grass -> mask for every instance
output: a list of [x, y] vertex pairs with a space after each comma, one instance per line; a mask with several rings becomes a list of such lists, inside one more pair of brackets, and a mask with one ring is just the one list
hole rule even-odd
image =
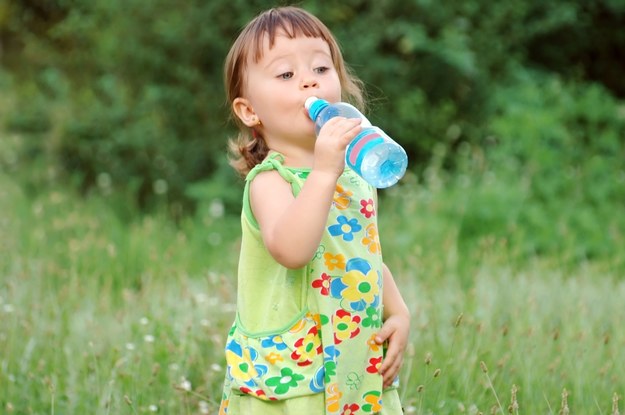
[[[218, 253], [208, 242], [200, 243], [190, 240], [185, 233], [163, 220], [147, 218], [133, 224], [123, 224], [101, 210], [99, 203], [83, 202], [56, 191], [43, 194], [32, 201], [26, 199], [15, 185], [2, 175], [0, 204], [4, 213], [0, 227], [3, 241], [0, 271], [0, 400], [3, 413], [94, 413], [110, 414], [158, 411], [166, 413], [195, 413], [200, 404], [211, 408], [216, 404], [224, 337], [233, 314], [234, 290], [232, 279], [219, 272], [219, 267], [207, 267], [228, 249], [224, 244]], [[233, 244], [229, 265], [233, 265], [236, 257]], [[196, 251], [193, 245], [205, 252]]]
[[[401, 187], [389, 189], [381, 200], [381, 234], [385, 256], [413, 313], [413, 327], [402, 373], [401, 394], [406, 414], [537, 414], [593, 413], [616, 415], [625, 392], [622, 316], [625, 312], [624, 258], [613, 253], [625, 251], [624, 229], [618, 215], [601, 216], [592, 206], [578, 205], [572, 210], [564, 199], [546, 208], [528, 195], [528, 176], [511, 181], [509, 176], [484, 173], [445, 178], [435, 166], [426, 172], [423, 184], [409, 174]], [[234, 314], [239, 217], [223, 215], [219, 201], [176, 225], [160, 214], [141, 216], [109, 194], [82, 198], [55, 183], [54, 173], [41, 166], [26, 173], [40, 186], [26, 190], [20, 177], [24, 170], [19, 156], [20, 136], [0, 136], [0, 166], [10, 166], [0, 176], [0, 414], [137, 414], [142, 413], [215, 414], [220, 400], [224, 366], [223, 347]], [[594, 222], [592, 249], [583, 247], [585, 227], [574, 227], [576, 217]], [[605, 243], [596, 236], [609, 235]], [[588, 252], [607, 252], [603, 257]]]
[[[82, 199], [65, 190], [49, 188], [32, 197], [25, 196], [12, 177], [0, 175], [1, 234], [0, 275], [0, 409], [9, 414], [55, 414], [216, 413], [223, 375], [223, 345], [234, 311], [238, 219], [205, 214], [176, 226], [156, 214], [121, 223], [100, 197]], [[441, 220], [435, 193], [427, 204], [391, 193], [381, 202], [392, 212], [397, 203], [421, 213], [412, 230], [388, 218], [383, 221], [388, 246], [387, 257], [413, 313], [413, 327], [402, 378], [401, 394], [407, 414], [503, 413], [516, 406], [518, 413], [562, 413], [564, 405], [574, 413], [614, 414], [625, 389], [620, 367], [625, 367], [625, 337], [620, 320], [625, 311], [625, 284], [620, 275], [606, 273], [603, 264], [588, 263], [565, 272], [548, 258], [509, 262], [510, 249], [494, 243], [468, 268], [461, 268], [463, 253], [457, 250], [457, 223]]]

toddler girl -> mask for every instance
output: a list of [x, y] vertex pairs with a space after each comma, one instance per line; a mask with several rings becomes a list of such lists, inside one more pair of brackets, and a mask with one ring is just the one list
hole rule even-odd
[[402, 414], [396, 387], [398, 376], [408, 338], [410, 315], [389, 270], [383, 263], [377, 225], [377, 197], [374, 189], [344, 165], [345, 148], [360, 130], [359, 120], [336, 117], [325, 124], [317, 137], [303, 104], [308, 97], [315, 96], [331, 102], [348, 101], [361, 108], [363, 103], [361, 84], [347, 69], [336, 41], [325, 25], [308, 12], [296, 7], [281, 7], [261, 13], [245, 27], [231, 48], [225, 63], [225, 81], [229, 103], [241, 131], [234, 147], [238, 156], [232, 165], [246, 177], [242, 217], [242, 243], [239, 262], [236, 318], [228, 336], [226, 348], [227, 371], [220, 414], [239, 415]]

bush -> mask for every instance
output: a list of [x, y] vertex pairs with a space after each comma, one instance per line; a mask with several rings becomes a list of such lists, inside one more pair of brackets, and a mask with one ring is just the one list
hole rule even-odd
[[625, 227], [625, 222], [617, 213], [625, 196], [625, 145], [619, 137], [625, 136], [625, 118], [622, 105], [602, 87], [596, 84], [586, 85], [564, 82], [560, 78], [518, 71], [519, 76], [507, 87], [499, 89], [495, 97], [497, 113], [489, 123], [491, 147], [487, 149], [491, 174], [497, 175], [497, 182], [517, 187], [522, 198], [513, 198], [506, 204], [506, 189], [499, 189], [496, 203], [478, 199], [482, 207], [475, 206], [465, 222], [476, 227], [480, 220], [480, 209], [493, 210], [506, 218], [507, 226], [498, 226], [500, 236], [505, 236], [515, 229], [523, 230], [514, 237], [522, 250], [531, 254], [551, 254], [576, 249], [574, 261], [584, 261], [598, 257], [616, 257]]
[[[30, 0], [24, 3], [13, 0], [0, 4], [0, 38], [7, 52], [3, 64], [17, 75], [19, 94], [37, 98], [20, 100], [8, 118], [10, 129], [35, 136], [33, 154], [43, 154], [86, 192], [107, 185], [107, 191], [129, 192], [141, 207], [161, 202], [176, 206], [175, 212], [194, 203], [187, 185], [225, 181], [221, 191], [234, 193], [224, 198], [232, 199], [237, 188], [226, 162], [226, 140], [232, 130], [223, 101], [222, 66], [227, 50], [240, 28], [258, 11], [275, 5], [275, 1], [191, 0], [182, 3], [172, 0], [157, 0], [145, 3], [139, 0]], [[483, 0], [437, 3], [416, 0], [400, 3], [359, 0], [325, 2], [310, 0], [301, 5], [320, 17], [332, 29], [342, 46], [347, 61], [366, 83], [371, 99], [369, 116], [407, 149], [412, 170], [422, 174], [438, 145], [446, 146], [445, 168], [454, 168], [456, 151], [465, 143], [480, 146], [488, 144], [486, 126], [502, 107], [498, 90], [510, 76], [526, 65], [538, 65], [562, 72], [566, 57], [580, 55], [595, 39], [582, 44], [570, 43], [555, 64], [543, 61], [553, 46], [540, 41], [595, 22], [618, 28], [624, 12], [613, 3], [591, 6], [568, 0], [546, 3], [530, 1], [494, 4]], [[606, 38], [600, 30], [591, 33], [606, 49], [620, 45], [621, 37]], [[568, 149], [587, 146], [578, 136], [570, 135]], [[590, 67], [593, 59], [580, 59], [580, 68]], [[603, 53], [601, 61], [611, 63], [611, 57]], [[551, 123], [555, 134], [564, 127]], [[591, 127], [581, 122], [580, 131]]]

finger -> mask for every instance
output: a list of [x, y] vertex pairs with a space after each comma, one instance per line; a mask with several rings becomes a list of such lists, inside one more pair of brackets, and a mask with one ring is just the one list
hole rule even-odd
[[361, 130], [361, 126], [360, 122], [355, 122], [357, 123], [351, 123], [347, 125], [347, 131], [343, 134], [342, 139], [343, 139], [343, 143], [345, 146], [351, 142], [360, 132]]
[[393, 365], [401, 353], [400, 352], [393, 342], [390, 342], [381, 366], [380, 367], [380, 373], [385, 374]]
[[390, 337], [394, 331], [394, 329], [389, 325], [384, 325], [383, 323], [382, 327], [375, 337], [375, 340], [377, 344], [383, 344], [386, 340], [390, 338]]
[[340, 130], [345, 128], [345, 126], [357, 125], [361, 124], [359, 119], [348, 118], [342, 117], [337, 116], [330, 119], [322, 128], [326, 132], [331, 133], [335, 133]]
[[390, 368], [384, 373], [383, 378], [383, 383], [385, 387], [391, 386], [393, 382], [398, 375], [400, 371], [403, 360], [403, 357], [398, 357]]

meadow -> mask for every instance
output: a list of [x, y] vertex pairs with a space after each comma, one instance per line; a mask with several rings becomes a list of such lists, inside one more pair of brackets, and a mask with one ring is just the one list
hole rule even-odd
[[[397, 186], [380, 192], [379, 223], [384, 256], [412, 312], [412, 328], [401, 376], [401, 395], [406, 415], [485, 414], [617, 414], [624, 412], [625, 316], [625, 117], [623, 64], [613, 52], [624, 48], [625, 36], [613, 36], [624, 24], [625, 15], [619, 2], [519, 1], [400, 2], [307, 0], [300, 2], [323, 19], [345, 47], [346, 59], [368, 86], [371, 119], [392, 133], [410, 154], [410, 171]], [[229, 129], [222, 97], [222, 65], [230, 42], [246, 19], [276, 1], [189, 0], [148, 2], [137, 0], [34, 1], [0, 0], [0, 415], [217, 414], [224, 375], [224, 343], [235, 312], [241, 186], [223, 157]]]
[[[223, 342], [234, 315], [239, 222], [236, 215], [228, 215], [219, 199], [208, 201], [195, 215], [175, 223], [159, 212], [123, 218], [113, 210], [106, 194], [83, 197], [58, 184], [29, 192], [13, 174], [0, 174], [0, 410], [3, 414], [127, 414], [150, 413], [183, 414], [215, 414], [220, 400], [224, 366]], [[547, 255], [530, 254], [523, 249], [523, 229], [510, 229], [506, 236], [482, 236], [470, 247], [461, 238], [466, 217], [475, 205], [467, 195], [483, 195], [507, 185], [492, 177], [484, 181], [476, 176], [449, 178], [433, 167], [422, 182], [410, 173], [401, 186], [385, 191], [380, 201], [381, 235], [386, 257], [413, 314], [411, 339], [401, 377], [401, 392], [406, 414], [617, 414], [625, 391], [622, 317], [625, 313], [625, 287], [618, 258], [579, 262], [569, 248]], [[11, 136], [3, 136], [2, 157], [9, 157]]]

